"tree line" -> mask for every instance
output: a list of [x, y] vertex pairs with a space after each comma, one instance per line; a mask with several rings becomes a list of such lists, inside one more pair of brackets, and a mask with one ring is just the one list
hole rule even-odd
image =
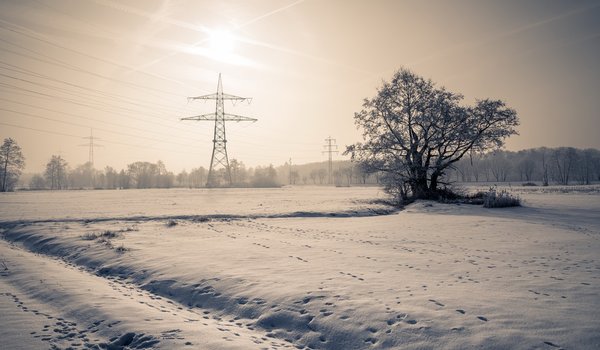
[[[276, 168], [278, 175], [279, 182], [283, 184], [300, 185], [329, 185], [328, 161], [318, 162], [303, 164], [291, 164], [287, 162]], [[361, 164], [352, 162], [348, 160], [337, 160], [332, 163], [331, 185], [342, 186], [379, 184], [379, 178], [381, 174], [368, 172]]]
[[[68, 162], [59, 155], [53, 155], [47, 163], [43, 173], [33, 175], [28, 184], [28, 188], [32, 190], [39, 190], [48, 189], [53, 190], [76, 189], [131, 189], [183, 187], [188, 188], [200, 188], [206, 186], [208, 171], [203, 167], [195, 168], [188, 172], [184, 170], [177, 174], [168, 170], [163, 162], [159, 160], [155, 163], [144, 161], [139, 161], [128, 164], [126, 168], [120, 170], [107, 166], [103, 169], [97, 169], [89, 162], [71, 168]], [[231, 164], [236, 187], [279, 187], [276, 170], [272, 165], [265, 167], [247, 168], [240, 162], [234, 159]], [[225, 171], [223, 168], [217, 171]]]
[[529, 182], [547, 186], [551, 184], [565, 185], [576, 184], [585, 185], [600, 181], [600, 150], [594, 149], [579, 149], [571, 147], [550, 148], [542, 147], [515, 152], [500, 150], [483, 154], [474, 154], [462, 159], [447, 173], [448, 181], [473, 182]]

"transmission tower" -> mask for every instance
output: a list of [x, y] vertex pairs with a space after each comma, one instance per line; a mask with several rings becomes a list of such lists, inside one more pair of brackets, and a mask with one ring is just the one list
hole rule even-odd
[[90, 140], [88, 144], [84, 144], [78, 145], [84, 147], [89, 147], [89, 155], [88, 162], [91, 163], [93, 169], [94, 167], [94, 148], [97, 147], [102, 147], [104, 146], [94, 143], [95, 140], [100, 140], [99, 138], [95, 138], [93, 135], [93, 129], [90, 129], [90, 136], [84, 137], [81, 138]]
[[255, 122], [257, 119], [226, 113], [224, 111], [224, 100], [230, 100], [234, 103], [238, 101], [251, 101], [251, 98], [241, 97], [223, 93], [221, 75], [219, 72], [217, 92], [212, 94], [194, 97], [189, 97], [188, 100], [216, 100], [216, 109], [215, 113], [204, 114], [196, 116], [181, 118], [181, 120], [210, 121], [214, 121], [214, 127], [213, 148], [209, 171], [207, 181], [207, 187], [216, 187], [220, 185], [220, 181], [217, 181], [215, 170], [219, 165], [224, 167], [226, 174], [225, 182], [231, 187], [232, 183], [231, 170], [229, 164], [226, 146], [227, 140], [226, 141], [225, 121], [232, 121], [238, 122], [243, 121], [248, 121]]
[[331, 138], [330, 136], [325, 140], [327, 144], [324, 147], [327, 149], [321, 153], [328, 153], [328, 183], [332, 185], [332, 173], [333, 169], [332, 156], [333, 153], [338, 153], [337, 149], [336, 140]]
[[91, 188], [95, 188], [95, 183], [94, 160], [94, 148], [97, 147], [103, 147], [103, 146], [96, 143], [94, 141], [100, 139], [93, 136], [93, 129], [90, 129], [90, 136], [84, 137], [81, 138], [89, 140], [89, 144], [82, 144], [78, 146], [85, 147], [89, 147], [89, 150], [88, 161], [91, 166], [91, 171], [90, 184], [89, 184]]

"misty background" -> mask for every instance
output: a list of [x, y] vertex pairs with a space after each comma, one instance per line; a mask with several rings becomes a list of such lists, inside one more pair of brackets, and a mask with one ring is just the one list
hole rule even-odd
[[[95, 148], [94, 161], [96, 169], [125, 169], [134, 162], [162, 162], [175, 174], [201, 167], [208, 168], [212, 147], [213, 125], [208, 122], [179, 121], [180, 117], [214, 112], [214, 103], [188, 102], [186, 98], [215, 92], [218, 74], [222, 72], [224, 92], [253, 98], [252, 104], [225, 105], [225, 111], [259, 119], [257, 123], [227, 123], [228, 155], [250, 167], [282, 166], [291, 158], [294, 164], [321, 162], [327, 159], [323, 146], [325, 137], [335, 137], [340, 150], [361, 138], [353, 123], [353, 114], [361, 109], [362, 99], [375, 95], [377, 87], [400, 67], [407, 67], [449, 89], [464, 94], [466, 103], [483, 97], [501, 98], [518, 111], [521, 123], [518, 135], [507, 140], [507, 150], [514, 151], [542, 146], [557, 147], [600, 148], [597, 92], [600, 87], [600, 42], [600, 4], [595, 1], [434, 1], [425, 3], [414, 1], [262, 1], [258, 2], [134, 1], [23, 1], [0, 2], [0, 138], [13, 137], [22, 148], [26, 161], [25, 173], [42, 173], [52, 155], [60, 155], [74, 168], [88, 161], [87, 137], [92, 129], [102, 147]], [[346, 159], [338, 153], [334, 159]]]

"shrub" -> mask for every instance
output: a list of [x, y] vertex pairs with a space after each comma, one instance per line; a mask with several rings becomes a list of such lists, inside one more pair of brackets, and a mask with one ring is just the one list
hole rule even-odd
[[108, 230], [106, 230], [100, 234], [100, 238], [101, 237], [109, 239], [118, 237], [119, 234], [116, 232]]
[[94, 240], [98, 238], [99, 237], [98, 234], [91, 232], [87, 232], [81, 236], [81, 239], [86, 240]]
[[503, 189], [504, 190], [499, 191], [495, 188], [490, 188], [490, 190], [484, 194], [484, 199], [483, 206], [486, 208], [492, 208], [513, 207], [522, 205], [521, 204], [519, 196], [515, 196]]
[[169, 220], [166, 224], [167, 227], [172, 227], [177, 225], [178, 224], [177, 221], [170, 219], [172, 220]]
[[110, 239], [102, 237], [97, 242], [105, 245], [109, 248], [113, 249], [113, 245]]
[[122, 243], [121, 245], [115, 248], [115, 251], [119, 253], [123, 253], [129, 251], [129, 248], [126, 248]]

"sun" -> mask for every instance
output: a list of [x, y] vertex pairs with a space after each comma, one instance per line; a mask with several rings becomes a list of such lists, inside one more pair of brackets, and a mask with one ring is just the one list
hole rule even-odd
[[202, 28], [203, 35], [202, 40], [192, 45], [182, 47], [182, 51], [190, 54], [202, 56], [220, 63], [234, 65], [259, 67], [259, 65], [252, 60], [240, 54], [240, 51], [244, 51], [244, 47], [239, 44], [244, 43], [245, 39], [234, 32], [230, 30]]
[[214, 30], [209, 32], [209, 47], [212, 52], [211, 53], [218, 57], [226, 57], [232, 54], [234, 50], [234, 44], [235, 40], [233, 36], [229, 32], [222, 30]]

